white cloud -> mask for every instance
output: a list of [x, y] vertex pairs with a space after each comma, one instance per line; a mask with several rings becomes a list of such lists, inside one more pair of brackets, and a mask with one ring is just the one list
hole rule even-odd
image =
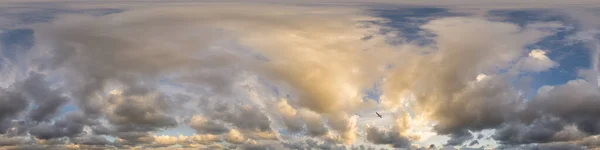
[[525, 57], [520, 60], [517, 65], [522, 71], [538, 72], [545, 71], [551, 68], [559, 66], [558, 65], [558, 63], [553, 61], [548, 57], [546, 56], [546, 52], [542, 50], [538, 49], [533, 49], [528, 55], [528, 57]]

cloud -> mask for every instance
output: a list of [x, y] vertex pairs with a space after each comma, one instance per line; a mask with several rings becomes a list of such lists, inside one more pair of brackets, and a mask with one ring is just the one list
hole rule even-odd
[[540, 88], [537, 95], [529, 102], [527, 107], [522, 113], [522, 119], [527, 124], [508, 124], [496, 131], [494, 138], [495, 139], [508, 144], [547, 143], [557, 142], [574, 141], [579, 140], [589, 135], [594, 135], [598, 133], [596, 126], [597, 120], [593, 118], [596, 105], [597, 97], [600, 93], [596, 92], [597, 87], [584, 80], [573, 80], [563, 85], [555, 86], [548, 86]]
[[533, 49], [528, 55], [529, 56], [522, 59], [521, 59], [518, 65], [520, 65], [521, 70], [526, 71], [537, 72], [544, 71], [551, 68], [559, 66], [557, 65], [559, 64], [555, 62], [546, 56], [546, 52], [542, 50], [537, 49]]
[[[45, 122], [32, 126], [32, 135], [46, 139], [66, 137], [75, 138], [82, 134], [85, 128], [90, 127], [95, 134], [118, 137], [116, 144], [129, 145], [148, 144], [158, 138], [151, 135], [155, 131], [176, 126], [182, 122], [179, 113], [193, 114], [198, 111], [206, 119], [192, 118], [189, 124], [200, 134], [216, 134], [229, 132], [227, 128], [233, 128], [248, 138], [267, 140], [277, 140], [277, 133], [273, 131], [270, 110], [245, 104], [236, 104], [224, 107], [227, 113], [200, 111], [176, 102], [180, 101], [159, 88], [166, 82], [200, 91], [202, 96], [209, 101], [237, 97], [239, 88], [233, 86], [249, 75], [262, 77], [291, 96], [289, 101], [296, 105], [283, 111], [307, 110], [314, 114], [286, 115], [286, 123], [291, 131], [301, 132], [305, 123], [310, 135], [339, 142], [351, 143], [357, 139], [356, 119], [348, 114], [362, 104], [363, 90], [379, 79], [391, 55], [391, 46], [385, 43], [384, 37], [378, 35], [378, 26], [364, 21], [378, 20], [357, 9], [336, 8], [325, 11], [308, 7], [292, 7], [284, 9], [262, 6], [240, 6], [230, 10], [216, 9], [210, 10], [182, 7], [175, 12], [165, 8], [135, 9], [113, 14], [99, 16], [79, 15], [60, 15], [51, 22], [32, 25], [36, 43], [29, 57], [37, 59], [32, 64], [42, 72], [56, 71], [48, 75], [34, 74], [28, 83], [30, 90], [43, 91], [32, 94], [36, 103], [41, 105], [32, 115], [34, 119], [40, 121], [52, 119], [56, 111], [70, 98], [81, 112], [70, 116], [89, 119], [85, 121], [76, 117], [66, 117], [57, 123]], [[45, 88], [45, 76], [52, 76], [62, 80], [61, 89]], [[252, 14], [238, 13], [238, 9], [248, 10]], [[272, 11], [279, 11], [279, 15], [271, 15]], [[189, 109], [177, 110], [177, 107], [188, 107]], [[363, 40], [364, 36], [371, 36], [370, 40]], [[164, 20], [175, 24], [163, 24]]]
[[[61, 70], [76, 79], [67, 82], [78, 106], [91, 118], [100, 118], [105, 115], [108, 121], [108, 133], [117, 135], [129, 133], [142, 134], [178, 125], [179, 121], [171, 113], [195, 110], [171, 110], [173, 106], [179, 106], [162, 91], [157, 90], [157, 79], [166, 78], [172, 83], [187, 87], [199, 87], [205, 97], [211, 99], [235, 97], [238, 91], [232, 90], [237, 78], [245, 74], [258, 75], [276, 86], [287, 89], [297, 108], [303, 108], [317, 113], [322, 120], [308, 119], [307, 128], [311, 134], [325, 138], [334, 139], [339, 142], [352, 143], [356, 138], [357, 127], [354, 119], [344, 112], [358, 108], [362, 102], [362, 90], [379, 79], [392, 48], [385, 43], [384, 37], [377, 36], [377, 27], [355, 27], [363, 21], [377, 20], [353, 9], [334, 9], [324, 12], [314, 11], [310, 8], [297, 8], [286, 10], [270, 7], [244, 7], [238, 8], [251, 11], [255, 15], [250, 15], [231, 10], [208, 11], [200, 9], [181, 7], [180, 11], [164, 14], [169, 9], [141, 9], [103, 16], [65, 16], [50, 24], [35, 26], [38, 47], [52, 47], [48, 52], [54, 54], [41, 67]], [[243, 104], [235, 104], [231, 106], [218, 106], [225, 108], [225, 113], [204, 111], [206, 119], [230, 124], [244, 135], [267, 139], [274, 139], [269, 111], [262, 108]], [[191, 126], [200, 133], [216, 134], [227, 131], [211, 121], [199, 123], [192, 119]], [[300, 131], [302, 122], [292, 121], [288, 114], [287, 123], [291, 130]], [[102, 95], [116, 85], [121, 92]], [[282, 12], [280, 15], [271, 15], [261, 8]], [[156, 20], [169, 20], [179, 25], [164, 24]], [[297, 11], [311, 10], [304, 15], [297, 15]], [[333, 84], [327, 83], [326, 79], [336, 79]], [[374, 36], [365, 42], [363, 36]], [[333, 133], [325, 126], [324, 119], [331, 128]], [[256, 59], [257, 55], [269, 61]], [[180, 29], [173, 33], [172, 27]], [[332, 133], [330, 137], [324, 137], [328, 133]], [[317, 25], [313, 22], [324, 22]]]
[[189, 140], [195, 143], [206, 145], [207, 145], [211, 144], [215, 142], [219, 142], [220, 141], [220, 137], [216, 135], [208, 134], [203, 134], [198, 135], [198, 134], [189, 137]]
[[[579, 79], [577, 80], [573, 80], [563, 85], [555, 86], [548, 86], [540, 88], [537, 95], [528, 105], [529, 112], [534, 112], [533, 115], [546, 115], [553, 116], [572, 121], [584, 119], [584, 120], [588, 117], [594, 117], [595, 107], [598, 106], [597, 98], [600, 94], [597, 90], [598, 87], [584, 80]], [[567, 99], [570, 101], [563, 101]]]
[[323, 122], [321, 116], [318, 114], [312, 111], [304, 109], [302, 109], [301, 108], [300, 113], [303, 119], [306, 123], [306, 127], [308, 131], [308, 134], [312, 136], [322, 136], [328, 133], [329, 131], [328, 129]]
[[107, 145], [112, 143], [106, 139], [102, 136], [94, 135], [90, 135], [86, 136], [73, 138], [71, 142], [75, 144], [86, 145]]
[[249, 132], [248, 134], [255, 139], [264, 140], [278, 140], [277, 134], [273, 131], [266, 131], [268, 132], [262, 131], [255, 132], [257, 131], [253, 132]]
[[135, 126], [135, 128], [143, 130], [155, 130], [156, 128], [173, 127], [177, 125], [177, 121], [172, 117], [167, 114], [167, 101], [165, 97], [160, 94], [154, 93], [150, 91], [135, 91], [139, 89], [129, 89], [121, 93], [110, 94], [107, 100], [106, 113], [108, 121], [113, 125], [123, 127], [121, 128], [126, 128]]
[[472, 146], [480, 144], [479, 143], [479, 141], [478, 140], [474, 140], [469, 144], [468, 145], [468, 146]]
[[154, 144], [159, 147], [166, 147], [181, 143], [181, 142], [185, 140], [185, 137], [181, 136], [179, 137], [163, 135], [161, 136], [155, 136], [154, 139]]
[[257, 108], [250, 106], [242, 106], [235, 114], [231, 114], [224, 116], [223, 115], [223, 119], [231, 123], [237, 127], [238, 129], [254, 131], [269, 131], [271, 130], [270, 123], [271, 122], [268, 117], [259, 110]]
[[287, 100], [281, 100], [277, 105], [278, 110], [281, 114], [283, 118], [283, 121], [286, 126], [287, 130], [291, 132], [298, 132], [302, 130], [303, 130], [303, 126], [304, 124], [298, 114], [298, 111], [290, 105], [288, 104]]
[[91, 124], [95, 124], [96, 121], [86, 117], [82, 114], [78, 112], [70, 112], [63, 117], [57, 120], [52, 123], [48, 122], [38, 124], [35, 126], [31, 127], [29, 132], [31, 135], [41, 139], [49, 139], [65, 137], [75, 137], [79, 135], [83, 132], [85, 125]]
[[267, 150], [276, 149], [287, 149], [280, 143], [275, 143], [271, 142], [265, 143], [254, 142], [250, 142], [243, 145], [242, 145], [241, 149], [246, 150], [260, 150], [269, 149]]
[[328, 124], [330, 128], [338, 133], [340, 137], [339, 138], [338, 142], [341, 143], [349, 144], [354, 143], [357, 137], [357, 134], [356, 117], [352, 117], [346, 114], [335, 114], [337, 115], [328, 116]]
[[497, 129], [495, 134], [494, 134], [493, 138], [506, 144], [516, 145], [520, 144], [537, 143], [544, 143], [552, 141], [552, 136], [558, 132], [562, 130], [562, 124], [559, 120], [555, 119], [547, 118], [549, 119], [543, 119], [538, 120], [530, 125], [517, 124], [515, 125], [507, 125], [502, 128]]
[[219, 134], [228, 132], [229, 129], [227, 128], [222, 124], [207, 120], [207, 118], [201, 116], [197, 116], [197, 115], [192, 117], [189, 124], [190, 126], [191, 127], [196, 130], [197, 134], [198, 133]]
[[366, 139], [370, 142], [376, 144], [385, 144], [392, 145], [392, 147], [397, 148], [409, 148], [411, 144], [410, 141], [407, 137], [403, 137], [398, 131], [391, 131], [381, 130], [375, 127], [367, 127], [366, 130]]
[[58, 109], [70, 100], [63, 95], [62, 91], [51, 89], [45, 83], [44, 79], [44, 75], [38, 73], [32, 72], [28, 78], [28, 79], [24, 81], [24, 88], [27, 94], [31, 96], [37, 106], [30, 115], [32, 120], [37, 121], [45, 121], [57, 113]]
[[[453, 134], [462, 133], [466, 130], [480, 130], [495, 127], [510, 119], [521, 105], [522, 100], [517, 91], [505, 81], [513, 77], [511, 72], [500, 74], [499, 69], [509, 69], [513, 67], [513, 62], [519, 59], [526, 45], [533, 43], [545, 36], [552, 34], [554, 30], [547, 30], [561, 27], [560, 24], [553, 23], [539, 24], [522, 27], [507, 23], [490, 21], [476, 18], [456, 17], [448, 17], [430, 21], [421, 27], [434, 35], [434, 47], [438, 51], [424, 55], [413, 55], [405, 56], [403, 62], [397, 64], [396, 69], [386, 79], [383, 90], [384, 96], [384, 103], [390, 105], [408, 104], [412, 111], [422, 114], [436, 122], [434, 129], [440, 134]], [[486, 78], [475, 79], [482, 73], [488, 74]], [[456, 137], [464, 137], [457, 135], [452, 135]], [[414, 97], [414, 101], [408, 97]], [[457, 144], [465, 140], [459, 140]], [[460, 38], [455, 37], [460, 34]]]
[[148, 144], [152, 143], [155, 139], [156, 138], [149, 133], [145, 132], [131, 131], [127, 131], [129, 132], [124, 132], [112, 133], [111, 135], [118, 137], [119, 141], [118, 139], [117, 144], [126, 145], [130, 145], [134, 146], [137, 145]]
[[29, 104], [29, 103], [22, 94], [22, 93], [14, 91], [14, 89], [6, 89], [0, 88], [0, 102], [4, 105], [0, 106], [0, 133], [6, 133], [10, 125], [10, 121], [26, 108]]
[[468, 132], [470, 131], [462, 130], [464, 131], [459, 131], [455, 133], [452, 133], [452, 134], [446, 144], [447, 145], [455, 146], [460, 145], [467, 141], [472, 139], [473, 137], [471, 133]]
[[549, 143], [545, 144], [536, 144], [513, 146], [502, 146], [498, 148], [505, 149], [514, 149], [533, 150], [541, 149], [554, 150], [568, 149], [577, 150], [581, 150], [586, 149], [583, 147], [575, 144], [569, 143]]
[[245, 138], [238, 130], [232, 129], [227, 135], [225, 139], [225, 141], [226, 141], [233, 144], [241, 144], [247, 140]]
[[26, 141], [27, 140], [21, 137], [0, 137], [0, 146], [14, 146], [24, 144]]
[[[372, 144], [390, 145], [396, 148], [412, 148], [411, 144], [427, 136], [417, 129], [432, 127], [437, 134], [451, 137], [448, 145], [461, 145], [475, 137], [471, 133], [487, 129], [496, 129], [494, 139], [507, 146], [531, 148], [528, 144], [538, 143], [547, 148], [558, 147], [569, 148], [575, 145], [595, 145], [591, 136], [600, 133], [596, 112], [598, 88], [588, 80], [575, 80], [563, 85], [545, 86], [529, 101], [511, 82], [520, 78], [522, 72], [543, 72], [559, 65], [545, 54], [552, 50], [530, 49], [531, 45], [565, 28], [561, 23], [545, 22], [523, 25], [492, 21], [472, 16], [435, 18], [419, 27], [433, 43], [421, 45], [412, 43], [390, 44], [394, 37], [382, 34], [385, 19], [373, 17], [370, 11], [360, 8], [233, 5], [224, 8], [208, 6], [131, 7], [123, 12], [98, 16], [75, 14], [57, 16], [52, 22], [29, 25], [35, 32], [35, 45], [22, 61], [27, 68], [15, 71], [14, 83], [0, 88], [0, 117], [0, 132], [5, 133], [7, 146], [22, 142], [17, 136], [29, 135], [50, 144], [73, 148], [97, 148], [103, 146], [125, 148], [163, 148], [177, 145], [193, 148], [218, 148], [263, 149], [303, 148], [344, 149], [358, 141], [365, 139]], [[409, 112], [405, 115], [389, 114], [391, 129], [370, 126], [362, 130], [366, 118], [354, 114], [360, 110], [375, 108], [367, 105], [385, 105], [382, 111]], [[197, 133], [190, 136], [157, 136], [156, 133], [165, 129], [187, 125]], [[62, 114], [64, 105], [73, 105], [78, 108]], [[468, 145], [475, 145], [483, 140], [480, 136]], [[372, 95], [365, 92], [372, 89], [381, 90]], [[454, 3], [441, 3], [440, 5], [459, 7]], [[104, 136], [116, 138], [115, 142], [109, 142]], [[80, 7], [100, 7], [80, 3]], [[1, 74], [8, 71], [2, 63]]]

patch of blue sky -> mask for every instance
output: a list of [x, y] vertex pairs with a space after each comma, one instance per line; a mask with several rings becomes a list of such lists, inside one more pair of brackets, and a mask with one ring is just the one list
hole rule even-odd
[[183, 124], [180, 125], [174, 128], [170, 128], [157, 132], [156, 135], [161, 135], [176, 136], [180, 135], [187, 136], [191, 136], [195, 134], [196, 133], [194, 129], [193, 129], [187, 125]]
[[[10, 29], [8, 30], [4, 30], [0, 32], [0, 69], [3, 69], [4, 64], [16, 64], [19, 56], [27, 52], [34, 44], [34, 37], [33, 30], [29, 29]], [[23, 68], [27, 66], [19, 66]]]
[[34, 33], [32, 29], [11, 29], [9, 30], [5, 30], [1, 32], [0, 33], [0, 47], [2, 54], [5, 58], [10, 60], [13, 61], [15, 60], [17, 56], [19, 51], [26, 51], [33, 47], [34, 43], [34, 37], [33, 33]]
[[[388, 20], [381, 25], [392, 28], [389, 30], [385, 29], [379, 32], [382, 34], [387, 34], [394, 31], [399, 31], [397, 37], [400, 38], [386, 41], [392, 44], [415, 43], [419, 45], [428, 45], [435, 42], [431, 39], [434, 35], [423, 30], [419, 27], [436, 18], [455, 16], [462, 16], [462, 14], [451, 12], [447, 9], [443, 8], [429, 7], [378, 7], [378, 9], [371, 10], [375, 15]], [[376, 83], [370, 88], [363, 91], [365, 95], [362, 100], [373, 100], [379, 103], [382, 92], [380, 88], [381, 83]], [[363, 39], [366, 40], [370, 39], [370, 35]], [[388, 68], [392, 68], [391, 64]]]
[[122, 10], [116, 9], [90, 9], [76, 10], [48, 8], [22, 7], [13, 7], [9, 8], [4, 8], [0, 9], [0, 17], [5, 17], [11, 20], [17, 20], [14, 24], [7, 26], [0, 26], [0, 45], [0, 49], [3, 57], [0, 58], [0, 63], [13, 62], [17, 59], [18, 55], [24, 53], [33, 47], [35, 43], [34, 30], [27, 28], [14, 28], [20, 25], [25, 25], [37, 23], [50, 22], [59, 14], [66, 14], [70, 13], [85, 14], [97, 16], [106, 15], [114, 13], [122, 12]]
[[57, 115], [58, 117], [63, 116], [69, 112], [79, 111], [79, 107], [74, 104], [75, 103], [67, 103], [65, 106], [61, 107], [61, 108], [58, 113]]
[[508, 22], [518, 25], [523, 27], [531, 23], [540, 22], [546, 22], [557, 21], [566, 24], [572, 23], [572, 20], [563, 13], [556, 11], [545, 9], [531, 9], [515, 10], [510, 9], [506, 10], [495, 10], [489, 11], [487, 17], [492, 20]]
[[[529, 9], [525, 10], [494, 10], [488, 12], [488, 19], [496, 21], [502, 21], [512, 23], [523, 27], [532, 23], [547, 22], [559, 22], [565, 24], [567, 28], [563, 28], [556, 34], [544, 38], [540, 41], [527, 46], [526, 49], [542, 49], [548, 51], [547, 56], [561, 65], [544, 72], [522, 74], [521, 77], [532, 77], [529, 87], [532, 92], [526, 93], [526, 97], [531, 97], [539, 87], [546, 85], [554, 85], [563, 84], [571, 80], [578, 78], [577, 71], [581, 69], [586, 69], [590, 67], [590, 50], [586, 48], [584, 43], [579, 43], [567, 40], [568, 37], [573, 35], [577, 32], [579, 32], [577, 22], [561, 12], [544, 9]], [[405, 42], [415, 42], [421, 45], [426, 45], [432, 43], [431, 37], [418, 27], [433, 19], [444, 17], [457, 16], [464, 15], [451, 12], [443, 8], [430, 8], [432, 7], [420, 8], [416, 7], [414, 8], [391, 8], [371, 10], [379, 17], [385, 18], [390, 21], [383, 24], [390, 27], [394, 30], [400, 31], [400, 36], [406, 40]], [[375, 87], [371, 89], [367, 89], [365, 98], [369, 98], [378, 101], [381, 92]], [[520, 79], [514, 81], [515, 85]], [[383, 34], [390, 31], [382, 31]], [[571, 29], [568, 27], [575, 27]]]
[[[108, 9], [104, 8], [100, 9], [90, 9], [74, 10], [68, 9], [50, 8], [28, 7], [11, 7], [5, 8], [0, 9], [0, 16], [8, 18], [11, 20], [16, 20], [16, 25], [24, 25], [37, 23], [50, 22], [56, 18], [60, 14], [84, 14], [96, 16], [100, 16], [105, 15], [122, 12], [124, 10], [116, 9]], [[0, 27], [1, 28], [11, 28], [14, 26], [9, 26], [7, 27]]]
[[172, 87], [181, 88], [185, 88], [185, 86], [177, 83], [176, 82], [172, 82], [170, 78], [164, 77], [159, 79], [159, 84]]
[[380, 103], [380, 98], [382, 94], [381, 87], [382, 82], [377, 82], [370, 88], [366, 89], [363, 91], [365, 95], [363, 97], [363, 101], [372, 100], [377, 101], [375, 102]]
[[113, 136], [106, 135], [102, 135], [104, 138], [110, 142], [115, 142], [116, 140], [117, 139]]
[[[457, 16], [461, 16], [462, 14], [451, 12], [447, 9], [443, 8], [427, 7], [403, 7], [399, 8], [376, 9], [372, 10], [374, 12], [375, 16], [387, 19], [389, 21], [382, 24], [400, 32], [398, 36], [405, 39], [398, 41], [397, 40], [391, 41], [391, 44], [400, 44], [404, 43], [413, 42], [420, 45], [427, 45], [433, 42], [431, 38], [433, 35], [429, 34], [419, 27], [432, 20], [438, 18], [444, 17]], [[392, 31], [384, 30], [381, 34], [386, 34]]]

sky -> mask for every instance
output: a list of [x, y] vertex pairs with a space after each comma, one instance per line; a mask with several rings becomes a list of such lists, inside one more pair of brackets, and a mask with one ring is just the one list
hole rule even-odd
[[130, 0], [1, 0], [0, 5], [0, 130], [0, 149], [193, 149], [294, 150], [315, 149], [338, 150], [371, 150], [390, 149], [413, 150], [477, 150], [500, 149], [533, 150], [544, 149], [569, 150], [600, 149], [600, 2], [589, 0], [558, 1], [476, 0], [347, 0], [293, 0], [203, 1], [181, 0], [170, 1]]

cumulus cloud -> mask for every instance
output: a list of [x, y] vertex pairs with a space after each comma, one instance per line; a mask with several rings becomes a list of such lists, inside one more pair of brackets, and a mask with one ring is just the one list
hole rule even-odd
[[44, 80], [44, 75], [38, 73], [32, 72], [29, 76], [27, 80], [25, 80], [23, 85], [27, 94], [27, 95], [31, 96], [35, 103], [38, 107], [30, 114], [32, 120], [37, 121], [45, 121], [49, 119], [55, 115], [60, 107], [64, 105], [65, 103], [69, 101], [63, 94], [60, 90], [50, 89]]
[[73, 138], [72, 143], [76, 144], [85, 145], [107, 145], [112, 143], [108, 140], [102, 136], [94, 135], [87, 135], [89, 136], [85, 136]]
[[[463, 134], [468, 130], [479, 130], [496, 127], [504, 122], [517, 112], [522, 100], [516, 89], [505, 81], [514, 75], [510, 73], [500, 74], [499, 69], [511, 69], [514, 61], [518, 60], [526, 45], [536, 42], [542, 37], [552, 34], [555, 30], [545, 30], [549, 28], [560, 28], [561, 24], [551, 23], [520, 27], [510, 23], [496, 22], [473, 18], [455, 17], [449, 17], [430, 21], [421, 27], [435, 35], [434, 39], [437, 52], [426, 55], [410, 56], [396, 67], [398, 68], [387, 78], [384, 88], [385, 103], [389, 105], [409, 104], [413, 111], [424, 114], [437, 122], [434, 129], [441, 134], [450, 134], [459, 139], [455, 144], [459, 144], [467, 140]], [[482, 72], [489, 75], [486, 77], [480, 76]], [[411, 95], [415, 100], [410, 101]]]
[[245, 142], [246, 140], [245, 138], [238, 130], [232, 129], [227, 135], [225, 139], [227, 142], [235, 144], [241, 144]]
[[78, 112], [70, 112], [63, 117], [53, 122], [54, 123], [48, 122], [42, 123], [35, 126], [31, 127], [29, 132], [31, 135], [41, 139], [49, 139], [65, 137], [75, 137], [79, 135], [83, 132], [85, 125], [96, 124], [97, 121], [87, 118], [82, 114]]
[[23, 144], [26, 142], [26, 139], [19, 137], [0, 137], [0, 146], [14, 146], [18, 145]]
[[206, 145], [212, 144], [212, 143], [220, 141], [220, 137], [216, 135], [208, 134], [201, 135], [201, 134], [199, 135], [194, 135], [189, 137], [189, 140], [195, 143]]
[[256, 142], [254, 141], [255, 142], [250, 142], [243, 145], [242, 145], [241, 149], [248, 150], [268, 150], [283, 149], [287, 149], [280, 143], [267, 142], [263, 143]]
[[380, 128], [369, 125], [366, 126], [365, 131], [366, 140], [372, 143], [377, 144], [383, 144], [390, 145], [395, 148], [415, 149], [411, 142], [419, 140], [421, 135], [416, 135], [412, 133], [408, 132], [410, 128], [410, 119], [408, 115], [403, 115], [405, 116], [397, 117], [394, 123], [390, 129]]
[[518, 64], [521, 70], [526, 71], [537, 72], [544, 71], [551, 68], [558, 66], [558, 63], [555, 62], [546, 56], [546, 52], [542, 50], [537, 49], [533, 49], [528, 55], [528, 57], [522, 58]]
[[598, 134], [597, 125], [597, 121], [594, 116], [594, 113], [599, 94], [596, 86], [591, 84], [584, 80], [573, 80], [563, 85], [555, 86], [547, 86], [540, 88], [536, 97], [527, 103], [527, 108], [522, 112], [521, 119], [526, 124], [508, 124], [496, 131], [494, 139], [510, 144], [545, 143], [575, 141], [580, 140], [588, 136]]
[[281, 114], [283, 118], [283, 121], [286, 126], [288, 131], [293, 132], [298, 132], [302, 130], [304, 124], [298, 114], [298, 111], [290, 105], [288, 104], [287, 100], [282, 100], [277, 104], [278, 110]]
[[[107, 116], [109, 127], [117, 127], [109, 133], [116, 134], [133, 128], [136, 134], [142, 134], [178, 124], [177, 119], [169, 116], [174, 101], [160, 91], [154, 90], [157, 85], [156, 79], [165, 78], [180, 85], [207, 88], [199, 88], [209, 99], [222, 98], [226, 95], [235, 93], [232, 86], [238, 77], [245, 73], [254, 73], [266, 78], [273, 84], [288, 89], [298, 107], [302, 107], [318, 114], [320, 119], [331, 120], [326, 122], [339, 138], [334, 138], [341, 142], [352, 143], [356, 138], [356, 125], [353, 118], [345, 112], [357, 108], [362, 102], [362, 90], [378, 79], [390, 55], [385, 54], [391, 50], [382, 37], [371, 35], [378, 32], [376, 28], [358, 28], [361, 20], [376, 20], [359, 11], [348, 9], [334, 9], [327, 12], [309, 11], [304, 16], [296, 13], [303, 9], [286, 10], [269, 7], [238, 7], [250, 11], [255, 15], [240, 14], [229, 10], [208, 11], [182, 7], [180, 11], [169, 14], [163, 14], [167, 9], [136, 10], [99, 17], [66, 16], [50, 25], [37, 27], [36, 36], [40, 41], [40, 46], [55, 47], [49, 51], [55, 55], [42, 68], [57, 68], [78, 79], [69, 82], [78, 105], [90, 117]], [[218, 134], [228, 130], [211, 120], [230, 124], [243, 134], [264, 139], [274, 139], [270, 118], [261, 107], [234, 104], [234, 106], [222, 106], [226, 113], [204, 112], [209, 121], [200, 121], [192, 119], [190, 126], [200, 133]], [[308, 121], [306, 129], [319, 136], [329, 133], [323, 121]], [[292, 115], [286, 114], [286, 123], [292, 131], [300, 131], [302, 123], [291, 120]], [[112, 84], [119, 86], [123, 91], [99, 97], [95, 96], [110, 89]], [[152, 20], [171, 20], [179, 23], [175, 25], [163, 24]], [[279, 15], [270, 15], [260, 8], [283, 12]], [[363, 36], [374, 36], [370, 41], [364, 41]], [[327, 83], [326, 79], [336, 79], [333, 84]], [[323, 21], [327, 23], [319, 25], [313, 23]], [[171, 28], [178, 28], [177, 32], [171, 32]], [[254, 57], [264, 57], [267, 62]], [[157, 40], [163, 44], [154, 45]], [[140, 29], [153, 29], [149, 32]], [[230, 47], [237, 44], [241, 47]]]
[[202, 133], [215, 134], [219, 134], [228, 132], [228, 128], [226, 128], [223, 124], [217, 123], [213, 121], [210, 121], [206, 118], [201, 116], [197, 116], [197, 115], [192, 117], [189, 123], [190, 127], [191, 127], [197, 131], [195, 132]]
[[145, 91], [141, 93], [128, 93], [133, 91], [129, 90], [124, 93], [115, 93], [111, 94], [107, 101], [108, 101], [107, 113], [108, 119], [113, 125], [118, 125], [122, 126], [135, 125], [142, 128], [156, 128], [174, 126], [177, 124], [176, 120], [165, 113], [166, 101], [162, 95]]
[[396, 131], [389, 131], [381, 130], [375, 127], [367, 127], [366, 135], [366, 139], [370, 142], [374, 143], [375, 144], [386, 144], [391, 145], [395, 148], [409, 148], [410, 146], [410, 142], [408, 138], [401, 135]]
[[300, 112], [303, 119], [306, 123], [306, 127], [308, 131], [308, 134], [312, 136], [322, 136], [328, 133], [329, 131], [328, 129], [323, 122], [321, 116], [318, 114], [312, 111], [304, 109], [300, 110]]
[[20, 92], [14, 91], [16, 89], [4, 89], [0, 88], [0, 100], [3, 105], [1, 106], [0, 113], [0, 133], [6, 133], [8, 128], [10, 128], [11, 124], [11, 120], [25, 110], [25, 109], [29, 104], [27, 100], [25, 98]]

